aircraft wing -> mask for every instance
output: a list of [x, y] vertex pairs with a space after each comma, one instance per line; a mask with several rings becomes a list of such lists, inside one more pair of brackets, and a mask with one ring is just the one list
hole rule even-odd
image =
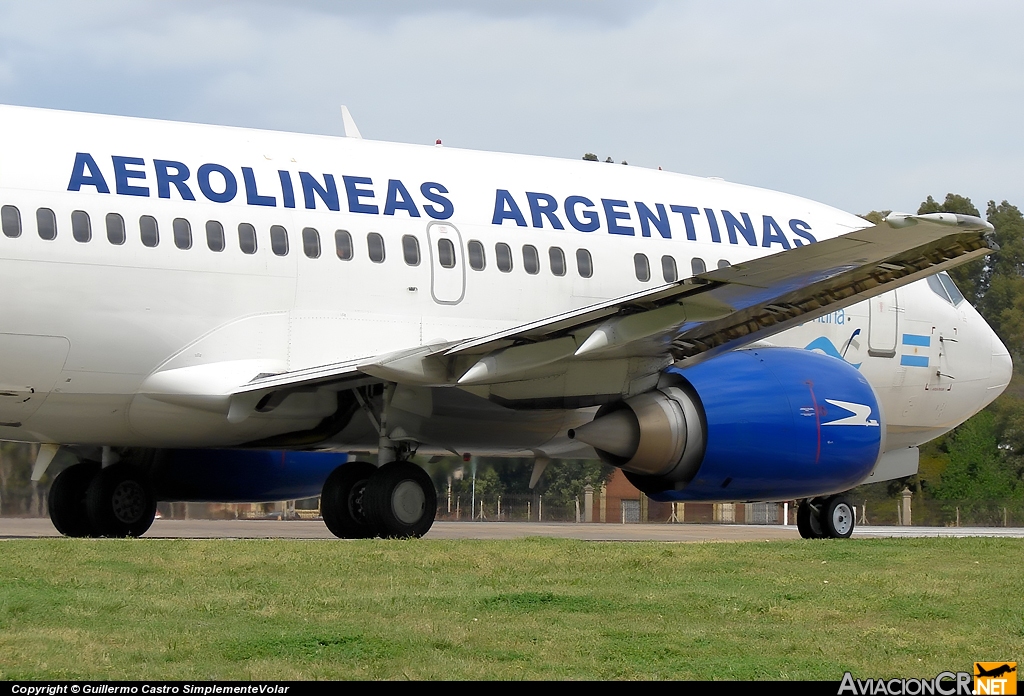
[[238, 395], [336, 385], [344, 388], [381, 380], [433, 386], [494, 384], [522, 379], [524, 373], [569, 362], [651, 357], [687, 364], [761, 340], [793, 326], [992, 252], [991, 225], [977, 217], [942, 213], [925, 215], [892, 215], [882, 223], [836, 237], [583, 308], [476, 339], [420, 348], [391, 355], [257, 378], [235, 391]]
[[[500, 364], [517, 362], [503, 354], [535, 352], [537, 361], [554, 357], [555, 349], [542, 356], [542, 345], [560, 342], [567, 355], [556, 359], [598, 359], [668, 355], [676, 362], [689, 363], [760, 340], [791, 327], [992, 252], [991, 225], [978, 217], [948, 214], [891, 217], [883, 223], [826, 240], [701, 275], [450, 347], [445, 356], [492, 355], [491, 370], [474, 365], [459, 379], [462, 384], [487, 381], [505, 371]], [[520, 360], [520, 370], [530, 360]]]

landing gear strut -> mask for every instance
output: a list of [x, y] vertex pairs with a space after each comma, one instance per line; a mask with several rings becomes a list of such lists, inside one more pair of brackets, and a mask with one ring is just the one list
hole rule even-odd
[[436, 513], [437, 499], [433, 482], [422, 468], [407, 460], [415, 453], [415, 446], [406, 441], [392, 439], [387, 423], [389, 408], [397, 386], [393, 383], [385, 383], [379, 412], [370, 403], [369, 396], [358, 389], [354, 391], [355, 398], [378, 433], [378, 467], [362, 462], [346, 463], [334, 470], [325, 482], [321, 498], [321, 512], [328, 529], [340, 538], [364, 538], [378, 536], [389, 538], [422, 537], [432, 526]]
[[853, 506], [844, 495], [835, 495], [825, 498], [804, 499], [800, 504], [797, 511], [797, 524], [801, 537], [806, 539], [815, 538], [848, 538], [852, 535], [855, 525]]
[[125, 463], [115, 464], [105, 468], [94, 462], [82, 462], [66, 469], [58, 475], [51, 486], [47, 501], [49, 514], [52, 522], [59, 532], [70, 537], [136, 537], [146, 533], [155, 518], [156, 501], [149, 485], [148, 478], [143, 470]]
[[436, 512], [436, 493], [432, 481], [423, 469], [409, 461], [394, 461], [377, 468], [365, 462], [351, 462], [338, 467], [326, 480], [321, 498], [321, 507], [323, 518], [330, 531], [340, 538], [365, 538], [377, 536], [388, 538], [421, 537], [431, 528]]

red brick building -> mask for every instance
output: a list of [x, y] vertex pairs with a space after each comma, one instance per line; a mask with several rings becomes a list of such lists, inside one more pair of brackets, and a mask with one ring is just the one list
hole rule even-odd
[[664, 523], [668, 522], [707, 523], [742, 523], [781, 524], [782, 506], [770, 503], [724, 504], [702, 503], [664, 503], [651, 500], [630, 483], [621, 469], [616, 471], [604, 487], [593, 491], [592, 500], [584, 505], [584, 522], [623, 523]]

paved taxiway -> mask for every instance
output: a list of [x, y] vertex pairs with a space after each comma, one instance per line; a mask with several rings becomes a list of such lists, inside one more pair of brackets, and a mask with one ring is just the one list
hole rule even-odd
[[[800, 538], [795, 526], [760, 525], [646, 524], [596, 524], [485, 522], [436, 522], [426, 537], [432, 539], [512, 539], [532, 536], [599, 541], [656, 541], [689, 542], [772, 540]], [[295, 539], [335, 539], [320, 521], [223, 520], [156, 520], [144, 538], [272, 538]], [[1007, 537], [1024, 538], [1024, 528], [1002, 528], [890, 527], [866, 526], [855, 529], [854, 537]], [[0, 518], [0, 539], [14, 539], [59, 536], [47, 518]]]

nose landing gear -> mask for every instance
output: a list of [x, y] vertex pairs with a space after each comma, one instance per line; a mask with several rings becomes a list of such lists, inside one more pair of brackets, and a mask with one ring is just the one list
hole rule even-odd
[[824, 498], [805, 499], [800, 504], [797, 511], [797, 526], [802, 538], [849, 538], [854, 531], [855, 523], [853, 506], [846, 497], [840, 494]]

